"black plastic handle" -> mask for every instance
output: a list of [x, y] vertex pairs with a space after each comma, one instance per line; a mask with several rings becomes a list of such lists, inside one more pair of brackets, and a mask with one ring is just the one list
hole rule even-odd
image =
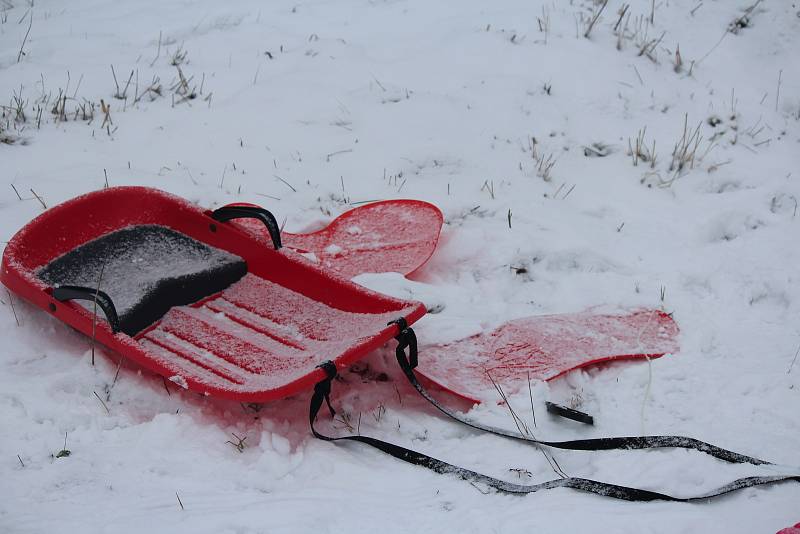
[[111, 298], [103, 291], [88, 287], [67, 285], [63, 286], [55, 287], [52, 292], [52, 297], [61, 302], [74, 299], [94, 301], [103, 311], [110, 326], [113, 333], [117, 333], [121, 330], [120, 323], [116, 309]]
[[271, 237], [273, 243], [276, 250], [280, 249], [282, 246], [279, 227], [274, 216], [266, 209], [254, 206], [225, 206], [213, 211], [211, 215], [216, 221], [225, 222], [232, 219], [243, 218], [254, 218], [259, 220], [264, 223]]
[[546, 408], [549, 413], [570, 419], [590, 425], [593, 425], [593, 417], [590, 415], [583, 412], [547, 401], [546, 402]]

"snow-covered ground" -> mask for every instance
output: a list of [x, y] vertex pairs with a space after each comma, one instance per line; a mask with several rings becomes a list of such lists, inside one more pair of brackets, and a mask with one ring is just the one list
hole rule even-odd
[[[800, 213], [800, 5], [784, 0], [749, 2], [690, 0], [630, 1], [611, 0], [592, 26], [601, 5], [586, 1], [458, 1], [218, 2], [0, 0], [0, 243], [48, 206], [108, 185], [139, 184], [174, 192], [207, 207], [243, 200], [266, 206], [292, 231], [320, 225], [360, 201], [414, 197], [438, 204], [447, 218], [440, 248], [413, 282], [391, 274], [362, 275], [357, 281], [379, 290], [445, 307], [418, 322], [417, 333], [427, 343], [490, 329], [511, 318], [547, 313], [663, 306], [681, 325], [681, 353], [647, 363], [621, 363], [534, 385], [536, 401], [574, 402], [597, 419], [592, 429], [540, 415], [536, 435], [556, 439], [629, 434], [681, 434], [786, 465], [800, 465]], [[124, 363], [108, 352], [93, 367], [87, 339], [18, 299], [0, 293], [0, 531], [5, 532], [461, 532], [773, 532], [800, 520], [800, 483], [750, 489], [703, 504], [627, 503], [562, 489], [518, 497], [484, 493], [465, 482], [404, 464], [357, 444], [333, 445], [309, 436], [306, 395], [265, 405], [259, 409], [198, 397]], [[494, 476], [531, 483], [556, 477], [540, 453], [530, 447], [475, 433], [440, 416], [403, 383], [390, 346], [366, 359], [371, 370], [388, 372], [389, 383], [350, 373], [334, 393], [334, 403], [361, 421], [361, 431]], [[771, 474], [767, 468], [730, 466], [698, 452], [554, 452], [569, 475], [692, 495], [747, 474]], [[469, 415], [513, 428], [505, 407], [487, 402]], [[528, 404], [526, 390], [516, 396], [519, 411]]]

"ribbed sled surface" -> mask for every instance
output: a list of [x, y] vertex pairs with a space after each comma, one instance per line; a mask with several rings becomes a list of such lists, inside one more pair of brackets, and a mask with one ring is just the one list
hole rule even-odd
[[249, 273], [224, 291], [196, 304], [172, 308], [154, 327], [143, 332], [137, 339], [142, 348], [176, 373], [171, 379], [181, 385], [186, 377], [215, 389], [238, 391], [256, 391], [276, 388], [302, 378], [324, 361], [341, 358], [355, 346], [368, 342], [369, 336], [386, 328], [388, 322], [400, 316], [397, 311], [382, 313], [355, 313], [337, 309]]

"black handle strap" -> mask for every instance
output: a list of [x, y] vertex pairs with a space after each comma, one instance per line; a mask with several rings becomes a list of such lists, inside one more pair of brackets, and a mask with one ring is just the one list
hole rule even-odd
[[[636, 450], [656, 448], [680, 448], [697, 450], [729, 463], [747, 463], [755, 465], [770, 465], [770, 462], [721, 448], [696, 439], [682, 436], [634, 436], [610, 437], [563, 441], [552, 441], [540, 440], [511, 431], [478, 423], [448, 409], [431, 396], [418, 379], [414, 371], [418, 361], [416, 337], [412, 328], [400, 329], [396, 351], [397, 361], [406, 377], [414, 388], [440, 412], [453, 419], [474, 429], [521, 441], [560, 449], [588, 451], [613, 450]], [[408, 358], [404, 350], [407, 345], [410, 349]]]
[[254, 218], [259, 220], [266, 226], [276, 250], [280, 249], [282, 246], [279, 227], [275, 218], [272, 213], [263, 208], [255, 206], [224, 206], [212, 212], [211, 217], [218, 221], [225, 222], [233, 219], [242, 218]]
[[761, 476], [742, 478], [698, 496], [680, 497], [648, 490], [623, 486], [577, 477], [562, 478], [531, 485], [516, 484], [491, 477], [471, 470], [456, 466], [430, 456], [392, 443], [361, 435], [350, 435], [334, 437], [323, 434], [316, 429], [315, 424], [320, 409], [330, 393], [331, 384], [336, 375], [336, 368], [332, 365], [323, 367], [329, 375], [315, 386], [310, 405], [309, 418], [312, 433], [317, 438], [328, 442], [343, 441], [354, 441], [371, 446], [402, 461], [427, 468], [437, 473], [453, 475], [473, 483], [481, 484], [500, 492], [512, 494], [527, 494], [542, 490], [564, 487], [612, 498], [630, 501], [647, 501], [660, 500], [686, 502], [705, 500], [744, 488], [793, 480], [800, 482], [800, 476]]
[[116, 333], [121, 330], [120, 323], [116, 309], [111, 298], [104, 292], [98, 289], [80, 286], [65, 285], [53, 288], [52, 297], [61, 302], [74, 299], [94, 301], [103, 311], [110, 326], [113, 333]]
[[[684, 497], [575, 477], [566, 477], [532, 485], [515, 484], [459, 467], [407, 448], [370, 437], [357, 435], [333, 437], [322, 434], [315, 429], [315, 421], [324, 400], [333, 414], [329, 398], [332, 382], [336, 375], [336, 368], [330, 361], [321, 366], [326, 372], [326, 378], [315, 386], [310, 405], [309, 420], [313, 435], [322, 440], [334, 442], [342, 440], [355, 441], [368, 445], [407, 463], [421, 466], [441, 474], [451, 474], [473, 483], [483, 484], [500, 492], [514, 494], [527, 494], [546, 489], [565, 487], [618, 499], [632, 501], [662, 500], [680, 502], [689, 502], [705, 500], [745, 488], [788, 481], [800, 481], [800, 475], [755, 476], [737, 479], [730, 483], [700, 495]], [[732, 452], [694, 439], [675, 436], [658, 436], [610, 438], [564, 442], [548, 442], [481, 425], [456, 416], [437, 403], [419, 383], [413, 371], [417, 363], [417, 350], [416, 336], [403, 318], [392, 322], [397, 325], [399, 330], [396, 356], [406, 375], [417, 390], [438, 409], [447, 415], [473, 428], [537, 444], [575, 450], [639, 449], [659, 447], [678, 447], [695, 449], [732, 463], [771, 464], [765, 461]], [[409, 357], [405, 353], [405, 348], [409, 348]]]

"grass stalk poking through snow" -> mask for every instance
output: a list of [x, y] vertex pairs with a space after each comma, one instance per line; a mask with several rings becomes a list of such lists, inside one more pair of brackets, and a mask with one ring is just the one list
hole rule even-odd
[[99, 293], [105, 266], [105, 262], [102, 263], [95, 291], [95, 295], [93, 301], [92, 335], [91, 342], [91, 365], [95, 366], [95, 353], [96, 337], [97, 315], [97, 300]]
[[22, 57], [26, 55], [24, 48], [30, 33], [32, 25], [33, 14], [33, 10], [31, 8], [29, 11], [30, 18], [29, 16], [29, 24], [18, 53], [17, 59], [17, 63], [21, 62]]
[[657, 157], [655, 149], [656, 145], [655, 139], [653, 141], [652, 148], [648, 148], [645, 141], [645, 137], [647, 128], [646, 126], [637, 132], [635, 142], [632, 146], [630, 137], [628, 140], [629, 150], [629, 154], [632, 158], [633, 165], [638, 166], [639, 161], [645, 162], [649, 162], [651, 168], [655, 168]]
[[8, 295], [10, 304], [16, 323], [18, 327], [21, 326], [18, 316], [16, 312], [13, 300], [13, 297], [8, 289], [6, 289], [6, 291]]
[[[536, 436], [531, 432], [523, 420], [517, 414], [512, 407], [503, 389], [491, 376], [488, 370], [484, 369], [485, 373], [500, 396], [503, 402], [508, 409], [519, 432], [522, 435], [537, 440]], [[569, 478], [569, 476], [561, 469], [552, 452], [548, 455], [544, 448], [537, 443], [536, 446], [541, 452], [556, 475], [562, 478]]]
[[700, 134], [701, 123], [698, 124], [694, 131], [688, 129], [688, 113], [685, 117], [683, 132], [681, 136], [676, 143], [672, 153], [672, 160], [668, 170], [675, 173], [673, 180], [681, 175], [687, 167], [693, 168], [698, 147], [703, 138]]
[[605, 8], [608, 3], [608, 0], [604, 0], [600, 7], [596, 9], [595, 13], [594, 13], [584, 34], [584, 38], [588, 39], [592, 30]]
[[110, 415], [110, 411], [107, 406], [106, 404], [100, 397], [95, 390], [93, 393], [98, 400], [106, 411], [108, 415]]
[[787, 374], [790, 374], [795, 363], [800, 353], [800, 346], [798, 346], [798, 348], [787, 372]]
[[55, 458], [58, 458], [67, 457], [71, 455], [71, 451], [66, 448], [67, 442], [67, 432], [65, 432], [64, 445], [62, 449], [55, 454]]

